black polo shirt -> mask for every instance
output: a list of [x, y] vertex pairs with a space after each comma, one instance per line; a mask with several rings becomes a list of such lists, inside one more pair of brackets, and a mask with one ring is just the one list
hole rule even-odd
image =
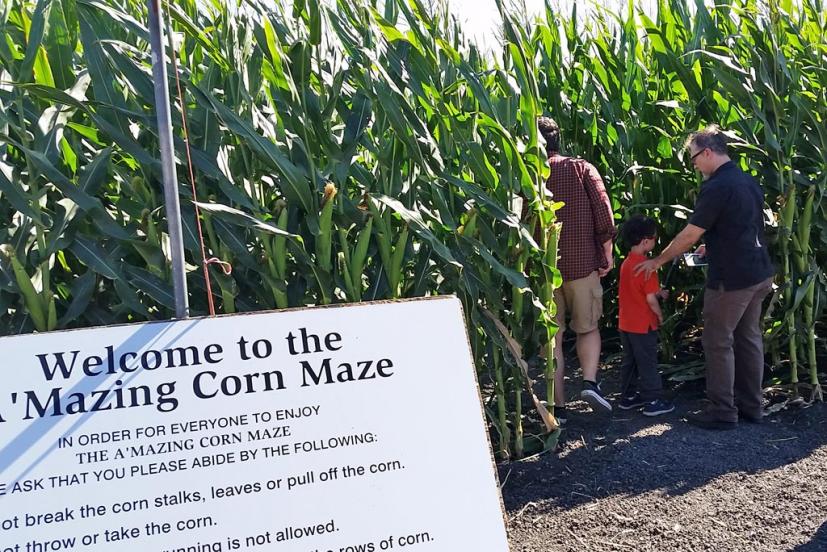
[[763, 192], [756, 180], [730, 161], [718, 168], [702, 186], [695, 206], [695, 210], [689, 222], [706, 230], [705, 239], [708, 262], [707, 287], [717, 289], [722, 285], [726, 291], [746, 288], [764, 281], [775, 273], [769, 256], [764, 235], [763, 209], [764, 201]]

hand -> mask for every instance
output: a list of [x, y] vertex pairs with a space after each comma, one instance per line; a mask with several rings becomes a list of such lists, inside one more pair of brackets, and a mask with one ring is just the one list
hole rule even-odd
[[614, 260], [615, 259], [612, 258], [608, 259], [608, 266], [605, 268], [598, 269], [598, 276], [601, 278], [605, 276], [607, 274], [613, 269], [614, 265]]
[[706, 256], [706, 245], [702, 243], [695, 251], [696, 254], [702, 257]]
[[659, 326], [663, 324], [663, 316], [662, 311], [656, 311], [655, 314], [658, 321]]
[[634, 270], [634, 274], [637, 275], [641, 273], [641, 272], [645, 272], [645, 277], [648, 278], [652, 274], [658, 270], [659, 266], [657, 261], [653, 259], [649, 259], [637, 265]]
[[667, 300], [669, 297], [669, 292], [666, 288], [661, 288], [661, 290], [656, 294], [659, 299], [662, 300]]

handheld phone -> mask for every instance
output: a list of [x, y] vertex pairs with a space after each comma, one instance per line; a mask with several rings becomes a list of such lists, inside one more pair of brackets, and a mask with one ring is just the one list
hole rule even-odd
[[683, 256], [687, 266], [694, 267], [707, 266], [707, 261], [706, 257], [696, 253], [685, 253]]

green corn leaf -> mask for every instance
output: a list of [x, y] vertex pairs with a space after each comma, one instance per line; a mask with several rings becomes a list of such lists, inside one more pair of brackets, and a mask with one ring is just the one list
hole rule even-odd
[[9, 140], [25, 153], [34, 166], [38, 168], [43, 174], [47, 178], [67, 197], [79, 205], [82, 209], [87, 210], [102, 209], [102, 205], [98, 199], [90, 195], [74, 184], [50, 162], [46, 156], [39, 152], [30, 149], [16, 143], [15, 141]]
[[122, 306], [134, 312], [139, 314], [143, 317], [149, 317], [149, 313], [145, 306], [141, 301], [140, 298], [128, 282], [122, 279], [113, 280], [113, 285], [118, 297], [122, 304]]
[[268, 18], [264, 18], [262, 25], [265, 36], [265, 40], [269, 56], [269, 60], [272, 65], [271, 76], [271, 82], [280, 88], [290, 91], [292, 98], [297, 99], [298, 93], [292, 80], [284, 65], [282, 57], [281, 48], [271, 22]]
[[106, 182], [112, 155], [112, 149], [110, 146], [95, 156], [94, 160], [82, 169], [80, 175], [78, 182], [78, 187], [87, 194], [94, 196]]
[[[197, 171], [210, 178], [214, 179], [217, 183], [220, 190], [226, 198], [242, 207], [252, 210], [256, 210], [254, 203], [241, 187], [236, 185], [227, 178], [212, 158], [205, 152], [200, 149], [191, 146], [191, 154], [194, 167]], [[184, 140], [179, 139], [175, 139], [176, 147], [182, 150], [185, 146]]]
[[167, 261], [159, 244], [148, 241], [141, 241], [133, 239], [131, 240], [124, 240], [121, 244], [129, 244], [135, 249], [142, 258], [149, 270], [157, 274], [163, 274], [162, 268], [166, 265]]
[[405, 207], [397, 200], [384, 196], [378, 196], [376, 199], [387, 206], [400, 216], [415, 233], [422, 239], [426, 241], [443, 260], [452, 265], [458, 267], [462, 266], [454, 257], [449, 248], [440, 241], [431, 231], [422, 219], [420, 214]]
[[72, 300], [63, 315], [58, 321], [58, 327], [66, 327], [82, 318], [93, 297], [97, 280], [94, 272], [90, 270], [85, 272], [82, 276], [75, 278], [71, 287], [71, 295]]
[[118, 280], [122, 278], [118, 261], [113, 260], [102, 247], [93, 239], [89, 237], [78, 235], [68, 248], [81, 262], [94, 271], [104, 277], [110, 280]]
[[24, 190], [14, 184], [0, 170], [0, 190], [3, 200], [7, 201], [18, 211], [35, 221], [40, 221], [41, 217], [41, 213], [35, 209], [33, 201]]
[[146, 270], [133, 266], [127, 265], [124, 270], [127, 280], [138, 290], [148, 295], [160, 304], [174, 311], [175, 303], [174, 292], [171, 285], [157, 276]]
[[351, 111], [346, 121], [342, 144], [342, 150], [345, 152], [353, 152], [357, 143], [367, 128], [372, 116], [372, 103], [369, 97], [359, 91], [353, 98]]
[[318, 215], [313, 215], [315, 203], [311, 197], [309, 181], [306, 174], [302, 171], [285, 156], [276, 145], [260, 135], [239, 117], [225, 106], [213, 98], [210, 94], [195, 86], [193, 90], [195, 96], [203, 106], [211, 108], [222, 121], [234, 132], [245, 139], [262, 157], [270, 162], [274, 168], [278, 169], [284, 178], [284, 191], [289, 201], [297, 203], [307, 215], [307, 223], [318, 232]]
[[[89, 73], [92, 79], [92, 87], [95, 99], [108, 105], [115, 106], [122, 102], [115, 87], [114, 74], [110, 66], [99, 42], [104, 37], [100, 36], [100, 30], [107, 28], [100, 20], [94, 8], [89, 7], [88, 2], [78, 2], [78, 16], [80, 28], [80, 38], [83, 48], [83, 56], [88, 66]], [[108, 133], [113, 134], [116, 129], [119, 135], [125, 135], [128, 128], [128, 122], [125, 117], [110, 109], [102, 110], [102, 114], [97, 122], [99, 126], [103, 118], [112, 129]]]
[[73, 34], [65, 15], [66, 11], [76, 9], [73, 2], [66, 0], [52, 0], [53, 6], [49, 13], [48, 35], [46, 39], [46, 46], [47, 59], [50, 63], [55, 87], [62, 90], [70, 88], [76, 79], [73, 71], [74, 61], [74, 54], [78, 35]]
[[37, 52], [33, 69], [34, 77], [35, 82], [46, 86], [55, 87], [55, 82], [51, 66], [51, 65], [47, 56], [46, 50], [41, 47]]
[[260, 220], [244, 212], [225, 205], [213, 203], [192, 202], [201, 210], [211, 214], [231, 224], [242, 227], [251, 227], [277, 236], [281, 236], [294, 239], [301, 243], [302, 239], [301, 236], [290, 233], [272, 224]]
[[16, 79], [18, 83], [28, 82], [32, 79], [33, 69], [37, 60], [44, 38], [47, 29], [47, 25], [52, 4], [52, 0], [38, 0], [32, 16], [27, 39], [25, 54]]
[[55, 204], [56, 212], [51, 230], [48, 235], [45, 252], [43, 254], [43, 258], [50, 258], [61, 246], [61, 241], [67, 228], [75, 217], [78, 209], [77, 205], [69, 199], [62, 199]]
[[319, 45], [321, 42], [322, 28], [322, 14], [319, 2], [311, 0], [305, 4], [309, 14], [309, 22], [308, 22], [310, 34], [310, 43], [314, 45]]
[[184, 29], [188, 36], [196, 40], [201, 47], [209, 54], [211, 60], [219, 66], [223, 70], [229, 70], [231, 66], [230, 62], [225, 58], [220, 49], [213, 42], [203, 28], [199, 28], [197, 24], [183, 11], [177, 3], [173, 2], [169, 2], [165, 4], [171, 15], [173, 20]]

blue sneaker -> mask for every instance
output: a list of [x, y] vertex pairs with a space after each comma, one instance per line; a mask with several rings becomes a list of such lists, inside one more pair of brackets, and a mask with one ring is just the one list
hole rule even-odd
[[640, 408], [648, 403], [641, 397], [640, 393], [636, 393], [633, 395], [624, 397], [620, 400], [618, 404], [618, 408], [622, 410], [632, 410]]
[[673, 403], [661, 399], [657, 399], [646, 404], [643, 408], [643, 415], [652, 417], [672, 412], [676, 409]]

